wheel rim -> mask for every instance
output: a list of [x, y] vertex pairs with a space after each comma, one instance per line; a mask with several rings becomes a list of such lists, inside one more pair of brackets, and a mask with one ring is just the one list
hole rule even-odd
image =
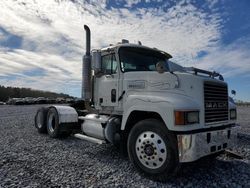
[[54, 132], [55, 128], [55, 118], [54, 114], [50, 114], [48, 122], [48, 127], [50, 132]]
[[42, 114], [40, 111], [37, 115], [36, 124], [37, 122], [37, 127], [41, 129], [42, 127], [42, 123], [43, 119]]
[[152, 169], [156, 169], [162, 166], [166, 160], [167, 156], [167, 152], [166, 145], [162, 138], [156, 133], [154, 132], [148, 131], [140, 134], [136, 141], [135, 150], [136, 148], [136, 154], [140, 162], [146, 167]]

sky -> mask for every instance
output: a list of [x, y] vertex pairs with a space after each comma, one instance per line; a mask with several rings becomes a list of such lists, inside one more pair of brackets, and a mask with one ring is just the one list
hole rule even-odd
[[0, 85], [9, 86], [26, 87], [35, 89], [66, 93], [77, 97], [81, 97], [81, 78], [82, 56], [85, 50], [85, 34], [83, 25], [87, 24], [92, 30], [92, 48], [98, 48], [117, 43], [123, 39], [127, 39], [134, 44], [141, 40], [143, 45], [158, 48], [169, 53], [173, 56], [173, 61], [183, 66], [192, 66], [221, 73], [229, 84], [229, 88], [237, 91], [236, 99], [250, 101], [250, 1], [246, 0], [166, 0], [75, 0], [5, 0], [0, 2]]

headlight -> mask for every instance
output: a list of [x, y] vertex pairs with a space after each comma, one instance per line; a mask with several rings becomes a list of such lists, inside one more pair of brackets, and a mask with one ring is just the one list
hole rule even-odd
[[175, 111], [175, 125], [185, 125], [199, 123], [199, 111]]
[[195, 111], [196, 112], [187, 112], [187, 122], [188, 124], [199, 123], [199, 112]]
[[237, 114], [236, 109], [230, 109], [230, 118], [231, 120], [235, 120], [237, 118]]

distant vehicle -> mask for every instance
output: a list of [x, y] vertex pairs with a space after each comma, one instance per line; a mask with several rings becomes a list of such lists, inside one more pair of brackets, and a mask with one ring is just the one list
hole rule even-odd
[[35, 103], [38, 104], [46, 104], [47, 103], [47, 99], [44, 97], [39, 97], [35, 99]]
[[9, 98], [7, 102], [8, 105], [13, 105], [15, 100], [13, 99], [15, 98]]
[[5, 105], [5, 103], [1, 101], [0, 100], [0, 105]]
[[22, 100], [24, 100], [24, 104], [34, 104], [35, 103], [35, 99], [31, 97], [26, 97]]
[[72, 103], [70, 104], [74, 103], [74, 99], [72, 98], [66, 98], [66, 103]]
[[67, 101], [63, 98], [61, 97], [57, 97], [59, 98], [56, 98], [56, 103], [57, 103], [61, 104], [66, 102]]
[[8, 105], [19, 105], [24, 104], [24, 100], [21, 98], [10, 98], [7, 102]]
[[21, 98], [17, 98], [14, 103], [16, 105], [24, 105], [25, 103], [25, 99]]
[[55, 104], [56, 103], [56, 99], [52, 98], [48, 98], [47, 101], [48, 104]]

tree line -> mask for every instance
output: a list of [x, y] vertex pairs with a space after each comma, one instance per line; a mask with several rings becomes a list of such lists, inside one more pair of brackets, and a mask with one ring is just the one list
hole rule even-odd
[[60, 97], [67, 98], [72, 98], [72, 97], [66, 94], [60, 93], [60, 94], [52, 92], [46, 91], [35, 90], [30, 88], [23, 88], [13, 87], [9, 87], [1, 86], [0, 84], [0, 101], [4, 101], [5, 102], [10, 98], [20, 98], [31, 97], [35, 98], [39, 97], [54, 98]]

